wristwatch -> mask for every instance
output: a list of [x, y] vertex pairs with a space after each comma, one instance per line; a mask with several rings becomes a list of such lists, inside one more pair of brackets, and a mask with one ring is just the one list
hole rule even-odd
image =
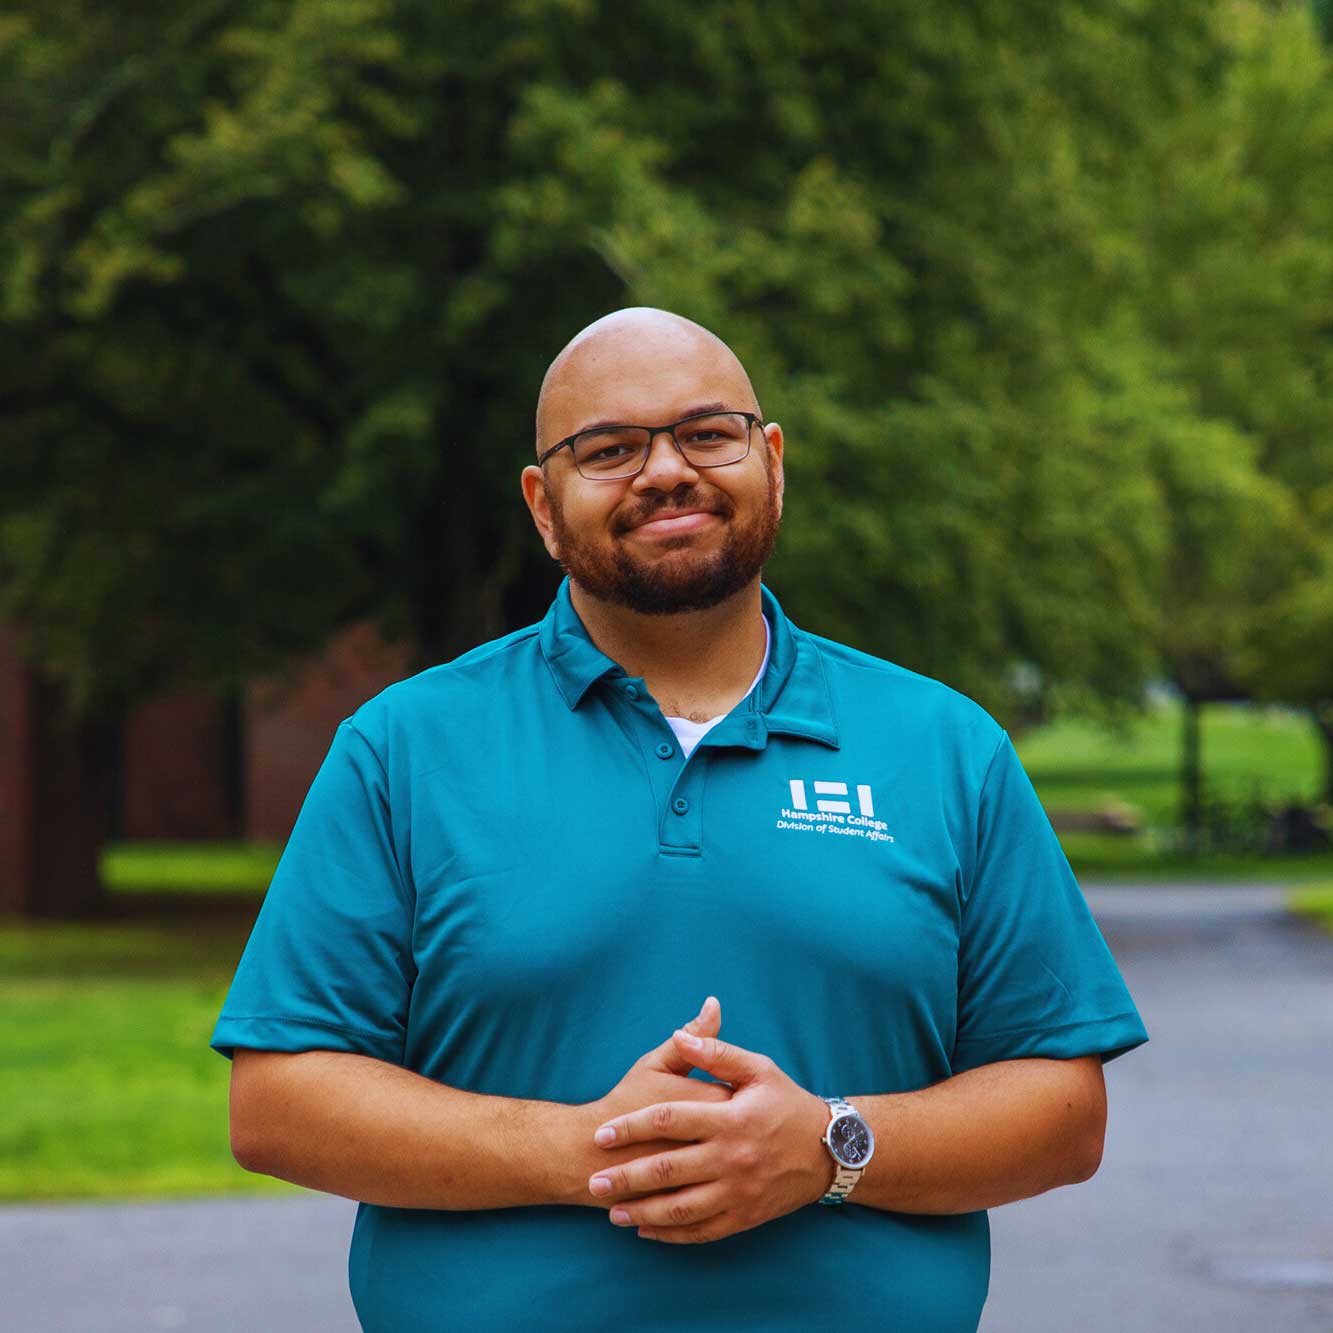
[[830, 1120], [821, 1141], [827, 1148], [835, 1163], [836, 1173], [829, 1191], [819, 1199], [819, 1203], [831, 1205], [842, 1203], [859, 1180], [874, 1151], [874, 1137], [870, 1126], [851, 1104], [841, 1097], [822, 1097], [830, 1109]]

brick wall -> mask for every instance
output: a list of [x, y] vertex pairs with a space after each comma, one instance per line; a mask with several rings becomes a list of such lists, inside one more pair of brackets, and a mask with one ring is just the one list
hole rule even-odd
[[18, 656], [19, 633], [0, 627], [0, 913], [23, 910], [32, 871], [31, 766], [32, 754], [32, 694], [28, 672]]
[[309, 786], [327, 752], [338, 723], [383, 688], [411, 673], [411, 658], [406, 646], [384, 645], [369, 623], [350, 627], [333, 642], [328, 653], [303, 671], [293, 687], [284, 692], [274, 682], [257, 682], [247, 691], [244, 734], [245, 827], [249, 838], [285, 842]]
[[[247, 690], [241, 717], [241, 805], [239, 830], [235, 825], [227, 779], [226, 728], [223, 704], [204, 691], [174, 691], [145, 702], [126, 719], [119, 836], [128, 839], [224, 839], [239, 835], [254, 840], [285, 841], [338, 723], [367, 699], [413, 670], [408, 647], [383, 644], [372, 626], [362, 622], [334, 639], [327, 654], [302, 668], [288, 689], [273, 681], [257, 681]], [[0, 627], [0, 912], [23, 910], [32, 873], [33, 693], [30, 675], [17, 654], [18, 631]]]
[[181, 691], [160, 695], [137, 708], [126, 722], [120, 837], [127, 839], [223, 839], [234, 835], [225, 789], [222, 762], [222, 710], [217, 698], [205, 692]]

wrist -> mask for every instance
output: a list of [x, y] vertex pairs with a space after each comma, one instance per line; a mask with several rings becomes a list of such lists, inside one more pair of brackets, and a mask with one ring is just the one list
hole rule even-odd
[[593, 1141], [593, 1133], [602, 1120], [598, 1102], [582, 1104], [552, 1104], [551, 1131], [548, 1140], [551, 1173], [548, 1190], [550, 1202], [569, 1206], [598, 1206], [598, 1202], [588, 1190], [588, 1179], [599, 1163], [592, 1158], [596, 1148]]
[[807, 1140], [812, 1146], [810, 1156], [810, 1171], [809, 1202], [816, 1203], [832, 1188], [837, 1168], [823, 1139], [830, 1119], [829, 1105], [821, 1096], [811, 1093], [809, 1097], [812, 1103], [811, 1118], [815, 1127], [812, 1135], [807, 1136]]

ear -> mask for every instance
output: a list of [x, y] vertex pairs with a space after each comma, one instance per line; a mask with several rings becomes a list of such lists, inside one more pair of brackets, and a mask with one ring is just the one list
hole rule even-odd
[[535, 525], [551, 558], [558, 561], [560, 557], [552, 520], [545, 476], [541, 468], [535, 465], [528, 465], [521, 473], [521, 490]]
[[771, 458], [771, 465], [775, 473], [776, 492], [779, 515], [781, 515], [785, 488], [785, 479], [783, 467], [783, 457], [785, 442], [782, 428], [778, 422], [768, 422], [762, 430], [768, 446]]

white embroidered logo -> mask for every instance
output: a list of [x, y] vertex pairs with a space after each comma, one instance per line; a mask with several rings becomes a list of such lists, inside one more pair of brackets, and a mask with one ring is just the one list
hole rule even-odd
[[887, 824], [875, 818], [873, 795], [869, 784], [856, 784], [857, 812], [853, 813], [849, 800], [817, 799], [823, 797], [847, 797], [849, 793], [848, 783], [832, 781], [813, 781], [811, 785], [816, 798], [814, 811], [810, 811], [805, 779], [792, 779], [788, 782], [792, 806], [782, 808], [775, 827], [782, 830], [860, 837], [879, 842], [893, 842], [895, 838], [887, 833]]
[[[808, 810], [804, 780], [794, 779], [789, 781], [793, 809], [799, 811]], [[846, 783], [822, 781], [814, 781], [813, 786], [816, 795], [848, 795], [848, 788]], [[871, 790], [868, 785], [858, 785], [856, 789], [861, 815], [873, 818], [874, 812]], [[817, 800], [816, 805], [819, 812], [851, 814], [851, 806], [845, 801]]]

